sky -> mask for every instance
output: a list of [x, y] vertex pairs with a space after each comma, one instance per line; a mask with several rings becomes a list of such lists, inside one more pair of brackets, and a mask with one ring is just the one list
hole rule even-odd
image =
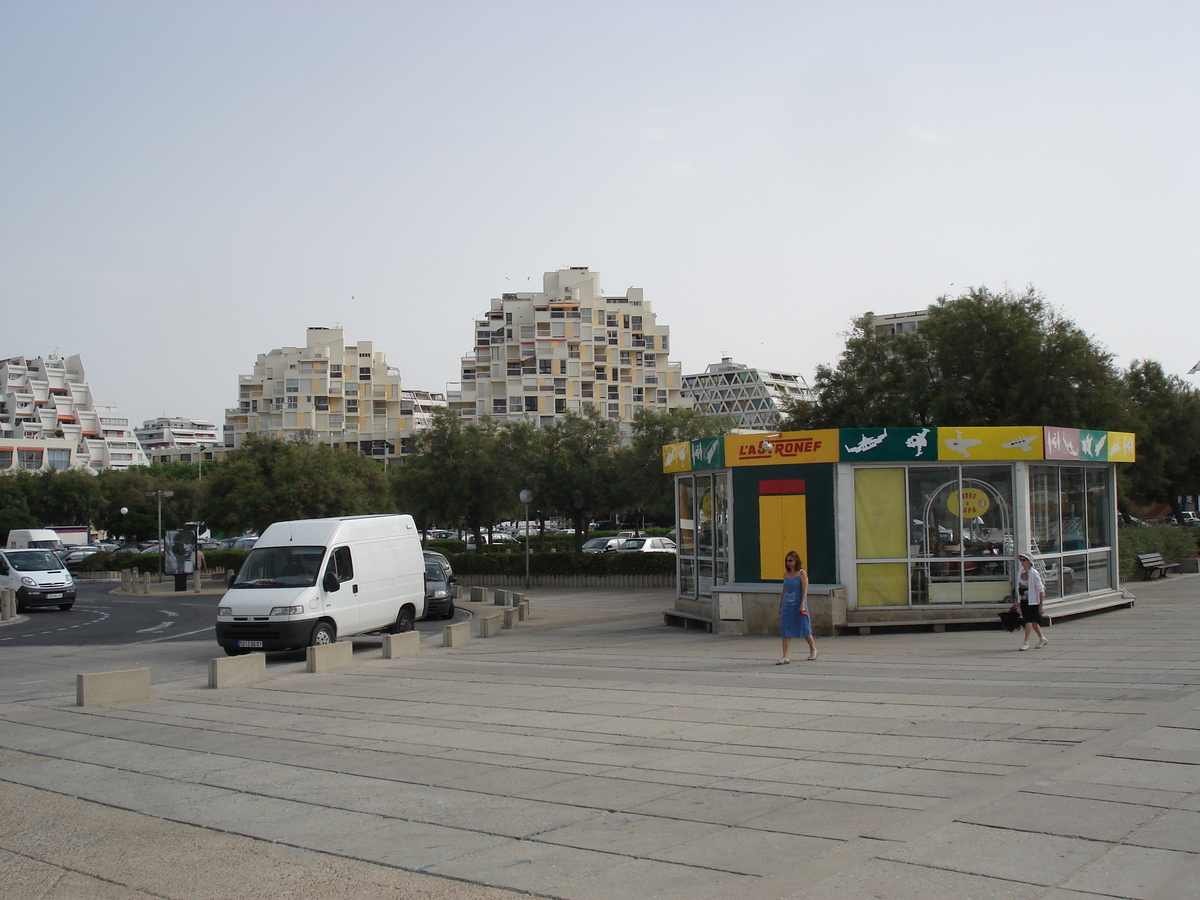
[[135, 422], [165, 414], [221, 421], [259, 354], [304, 343], [307, 326], [343, 326], [348, 344], [369, 339], [412, 389], [439, 391], [458, 379], [460, 358], [472, 349], [474, 320], [504, 291], [540, 290], [542, 272], [582, 265], [599, 272], [609, 295], [637, 286], [672, 333], [671, 359], [693, 373], [722, 358], [811, 377], [815, 365], [836, 363], [853, 316], [914, 310], [973, 286], [1022, 291], [1030, 285], [1113, 354], [1119, 366], [1148, 357], [1200, 387], [1197, 294], [1200, 283], [1200, 4], [1185, 2], [583, 2], [381, 2], [148, 2], [3, 0], [0, 24], [0, 357], [80, 354], [96, 400], [116, 402]]

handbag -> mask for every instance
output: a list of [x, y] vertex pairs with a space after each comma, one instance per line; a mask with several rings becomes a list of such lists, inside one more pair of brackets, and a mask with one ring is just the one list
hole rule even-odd
[[998, 614], [1001, 622], [1001, 626], [1009, 632], [1012, 632], [1022, 627], [1022, 618], [1020, 613], [1013, 607]]

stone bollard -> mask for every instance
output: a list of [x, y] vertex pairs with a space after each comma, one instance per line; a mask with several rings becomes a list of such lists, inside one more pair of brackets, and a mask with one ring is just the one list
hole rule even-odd
[[149, 668], [85, 674], [77, 674], [77, 706], [109, 706], [125, 702], [133, 702], [150, 699]]
[[150, 594], [151, 579], [151, 575], [148, 571], [142, 574], [142, 588], [141, 593], [146, 594]]
[[499, 606], [510, 606], [510, 592], [502, 589], [495, 589], [493, 593], [494, 601], [494, 605]]
[[502, 611], [503, 620], [502, 621], [502, 628], [507, 629], [512, 629], [519, 619], [519, 608], [515, 607], [505, 607]]
[[201, 593], [201, 574], [199, 570], [195, 570], [192, 574], [192, 589], [194, 593]]
[[124, 593], [128, 593], [132, 592], [130, 570], [126, 569], [120, 570], [121, 582], [120, 592]]
[[209, 687], [213, 689], [227, 688], [251, 683], [265, 679], [265, 654], [261, 652], [232, 657], [209, 659]]
[[481, 603], [486, 602], [487, 589], [485, 587], [477, 586], [471, 586], [471, 595], [470, 602], [475, 603]]
[[0, 594], [0, 620], [7, 620], [15, 617], [16, 613], [16, 597], [14, 589], [10, 588], [5, 588]]
[[418, 655], [419, 651], [420, 633], [415, 630], [399, 634], [384, 634], [382, 649], [382, 659], [396, 659], [408, 656]]
[[528, 616], [528, 601], [524, 600], [515, 607], [518, 611], [518, 617], [520, 621], [524, 621]]
[[470, 622], [461, 622], [444, 626], [443, 631], [443, 647], [461, 647], [468, 643], [470, 639]]
[[502, 626], [502, 615], [499, 613], [490, 613], [479, 616], [479, 638], [487, 638], [497, 636], [500, 634]]

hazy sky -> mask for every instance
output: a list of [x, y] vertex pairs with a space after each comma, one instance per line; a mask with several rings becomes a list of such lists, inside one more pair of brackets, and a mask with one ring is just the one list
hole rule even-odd
[[259, 353], [304, 343], [306, 326], [342, 324], [348, 341], [372, 340], [412, 389], [443, 390], [473, 343], [473, 320], [503, 291], [539, 289], [543, 271], [589, 265], [610, 294], [638, 285], [672, 333], [672, 359], [694, 372], [720, 357], [805, 374], [837, 357], [851, 316], [912, 310], [972, 285], [1037, 289], [1119, 358], [1153, 358], [1181, 376], [1200, 358], [1200, 3], [799, 2], [63, 2], [3, 0], [0, 20], [0, 356], [81, 353], [97, 399], [114, 401], [137, 422], [162, 413], [222, 420]]

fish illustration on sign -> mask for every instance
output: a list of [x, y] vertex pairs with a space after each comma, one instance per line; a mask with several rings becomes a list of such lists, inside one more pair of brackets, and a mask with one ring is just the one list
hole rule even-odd
[[955, 430], [957, 437], [953, 439], [948, 439], [943, 442], [948, 449], [959, 454], [965, 458], [971, 457], [969, 451], [971, 447], [977, 446], [983, 443], [981, 440], [970, 438], [963, 438], [960, 430]]
[[711, 465], [715, 458], [719, 445], [718, 440], [712, 440], [705, 449], [704, 456], [707, 463]]
[[1001, 444], [1001, 447], [1008, 449], [1020, 449], [1027, 453], [1031, 451], [1030, 444], [1037, 439], [1037, 435], [1029, 435], [1016, 438], [1010, 441]]
[[864, 434], [861, 437], [859, 444], [853, 447], [845, 446], [847, 453], [862, 453], [873, 449], [881, 445], [886, 440], [888, 430], [884, 429], [883, 433], [876, 437], [869, 437]]
[[928, 444], [927, 436], [930, 432], [930, 428], [923, 428], [920, 432], [912, 435], [905, 442], [906, 446], [916, 450], [915, 456], [920, 457]]
[[675, 444], [665, 446], [664, 462], [663, 464], [664, 468], [668, 468], [675, 464], [676, 460], [676, 455], [679, 445]]

